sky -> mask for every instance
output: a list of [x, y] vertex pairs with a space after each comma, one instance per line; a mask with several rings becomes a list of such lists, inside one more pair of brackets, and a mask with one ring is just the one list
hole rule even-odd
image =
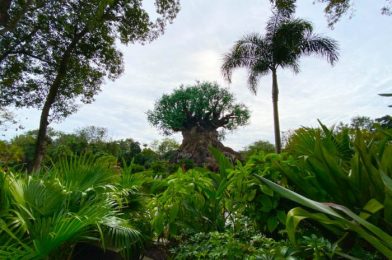
[[[161, 132], [148, 123], [146, 113], [163, 94], [169, 94], [182, 84], [189, 85], [198, 81], [215, 81], [232, 92], [238, 102], [247, 105], [251, 111], [250, 123], [228, 134], [223, 142], [227, 146], [240, 150], [258, 140], [267, 140], [273, 143], [273, 126], [271, 88], [271, 76], [267, 75], [260, 80], [257, 95], [252, 94], [247, 87], [246, 70], [238, 69], [234, 71], [231, 85], [224, 81], [220, 69], [224, 54], [228, 52], [236, 41], [247, 34], [256, 32], [263, 35], [266, 22], [271, 15], [269, 0], [182, 0], [181, 10], [173, 23], [167, 27], [165, 34], [153, 42], [144, 46], [140, 45], [118, 46], [124, 55], [125, 70], [122, 76], [113, 82], [106, 81], [94, 103], [81, 106], [78, 112], [60, 122], [50, 124], [55, 129], [67, 132], [93, 125], [107, 128], [110, 139], [132, 138], [143, 144], [149, 144], [164, 137]], [[325, 59], [315, 56], [303, 57], [300, 61], [301, 72], [297, 75], [288, 70], [278, 70], [278, 82], [280, 90], [279, 107], [281, 130], [285, 132], [303, 126], [318, 126], [317, 119], [330, 126], [341, 121], [349, 122], [351, 118], [360, 115], [375, 118], [391, 113], [392, 109], [387, 106], [392, 103], [391, 98], [379, 97], [378, 93], [392, 92], [392, 17], [383, 16], [379, 13], [384, 1], [355, 1], [351, 19], [347, 16], [337, 23], [333, 30], [328, 28], [322, 4], [309, 1], [298, 1], [296, 16], [312, 22], [316, 33], [338, 40], [340, 58], [335, 66], [331, 67]], [[14, 112], [26, 130], [38, 129], [40, 110], [20, 110]], [[6, 134], [6, 138], [10, 138], [22, 132], [9, 129]], [[170, 136], [181, 142], [181, 134]]]

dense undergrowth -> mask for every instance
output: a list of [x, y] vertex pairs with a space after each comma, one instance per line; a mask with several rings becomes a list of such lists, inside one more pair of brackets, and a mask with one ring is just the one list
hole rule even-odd
[[319, 129], [301, 128], [290, 137], [283, 154], [258, 152], [248, 156], [245, 162], [231, 162], [217, 150], [210, 148], [219, 166], [219, 172], [213, 172], [204, 168], [185, 169], [180, 165], [169, 173], [167, 165], [151, 167], [147, 170], [135, 172], [135, 164], [123, 162], [120, 167], [114, 157], [85, 155], [58, 160], [50, 167], [32, 175], [14, 171], [10, 168], [2, 170], [0, 177], [0, 259], [72, 259], [75, 246], [81, 243], [89, 243], [118, 253], [127, 259], [137, 259], [159, 245], [162, 254], [173, 259], [387, 259], [392, 257], [392, 156], [392, 130], [380, 128], [365, 130], [331, 130], [322, 125]]

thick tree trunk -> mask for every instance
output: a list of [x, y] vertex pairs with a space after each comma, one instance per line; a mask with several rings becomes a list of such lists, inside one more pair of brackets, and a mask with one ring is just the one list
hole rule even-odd
[[216, 129], [206, 131], [197, 127], [192, 127], [194, 128], [188, 130], [182, 131], [183, 139], [182, 143], [179, 149], [177, 157], [177, 161], [184, 159], [190, 159], [198, 166], [202, 166], [207, 167], [211, 169], [217, 169], [218, 166], [215, 160], [210, 153], [208, 149], [211, 146], [217, 148], [233, 161], [240, 159], [240, 154], [228, 147], [225, 147], [218, 139], [218, 133]]
[[274, 124], [275, 144], [275, 149], [276, 153], [280, 153], [281, 151], [281, 146], [280, 127], [279, 121], [278, 102], [278, 97], [279, 93], [277, 79], [276, 69], [272, 70], [272, 92], [273, 112]]

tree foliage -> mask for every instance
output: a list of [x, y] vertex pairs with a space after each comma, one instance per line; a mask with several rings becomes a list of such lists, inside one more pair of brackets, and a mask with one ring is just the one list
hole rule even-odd
[[[329, 28], [333, 28], [334, 26], [341, 18], [343, 16], [349, 12], [350, 10], [353, 11], [354, 1], [352, 0], [316, 0], [325, 5], [324, 12], [326, 16], [328, 23]], [[291, 8], [295, 6], [296, 0], [271, 0], [277, 7], [284, 8]], [[380, 4], [381, 10], [381, 14], [386, 15], [392, 15], [392, 4], [391, 0], [384, 0], [384, 5]]]
[[232, 130], [247, 123], [250, 115], [248, 109], [242, 104], [236, 104], [233, 95], [225, 89], [219, 87], [216, 83], [204, 82], [198, 82], [196, 85], [186, 87], [182, 86], [169, 95], [163, 95], [161, 99], [156, 102], [154, 109], [147, 112], [149, 122], [160, 129], [166, 134], [170, 134], [176, 132], [189, 130], [195, 127], [203, 131], [212, 131], [221, 128]]
[[119, 76], [123, 70], [122, 54], [115, 48], [116, 39], [125, 44], [138, 42], [145, 43], [156, 39], [164, 30], [166, 24], [174, 19], [179, 9], [179, 0], [155, 0], [156, 17], [155, 21], [151, 19], [150, 15], [143, 5], [143, 0], [104, 0], [82, 1], [68, 0], [66, 1], [30, 1], [30, 5], [24, 1], [11, 1], [7, 14], [19, 13], [17, 26], [8, 27], [4, 24], [0, 40], [0, 106], [13, 105], [17, 107], [34, 107], [42, 110], [38, 135], [35, 160], [33, 169], [38, 169], [44, 153], [44, 143], [47, 127], [50, 120], [63, 118], [76, 111], [80, 103], [89, 103], [93, 101], [95, 96], [100, 90], [105, 79], [113, 80]]
[[260, 140], [253, 143], [248, 146], [242, 151], [241, 152], [246, 159], [250, 158], [250, 156], [258, 154], [262, 152], [267, 153], [265, 154], [272, 153], [275, 151], [275, 148], [273, 144], [272, 145], [269, 141], [261, 140]]

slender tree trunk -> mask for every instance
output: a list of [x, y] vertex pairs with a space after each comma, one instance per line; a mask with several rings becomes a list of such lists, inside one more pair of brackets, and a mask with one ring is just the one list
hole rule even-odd
[[59, 91], [62, 81], [66, 74], [69, 61], [71, 57], [72, 52], [81, 38], [87, 33], [87, 27], [83, 31], [76, 35], [70, 44], [65, 51], [60, 62], [56, 77], [50, 87], [48, 95], [46, 98], [41, 114], [39, 129], [35, 149], [35, 153], [33, 162], [30, 168], [29, 167], [29, 172], [34, 172], [39, 171], [45, 152], [46, 140], [46, 136], [47, 130], [49, 123], [49, 118], [50, 110], [53, 104], [56, 100], [56, 97]]
[[12, 1], [10, 0], [1, 0], [0, 3], [0, 25], [4, 27], [6, 27], [7, 24], [9, 20], [9, 16], [8, 12]]
[[47, 130], [49, 123], [48, 119], [49, 119], [50, 108], [55, 101], [61, 81], [61, 77], [59, 72], [54, 82], [51, 86], [43, 108], [41, 113], [40, 122], [37, 138], [33, 163], [29, 170], [30, 172], [34, 172], [39, 171], [45, 152], [46, 140], [46, 136]]
[[280, 153], [281, 151], [281, 146], [280, 127], [279, 120], [278, 103], [278, 99], [279, 91], [278, 87], [276, 69], [272, 70], [272, 92], [273, 112], [274, 124], [275, 144], [275, 149], [276, 153]]

